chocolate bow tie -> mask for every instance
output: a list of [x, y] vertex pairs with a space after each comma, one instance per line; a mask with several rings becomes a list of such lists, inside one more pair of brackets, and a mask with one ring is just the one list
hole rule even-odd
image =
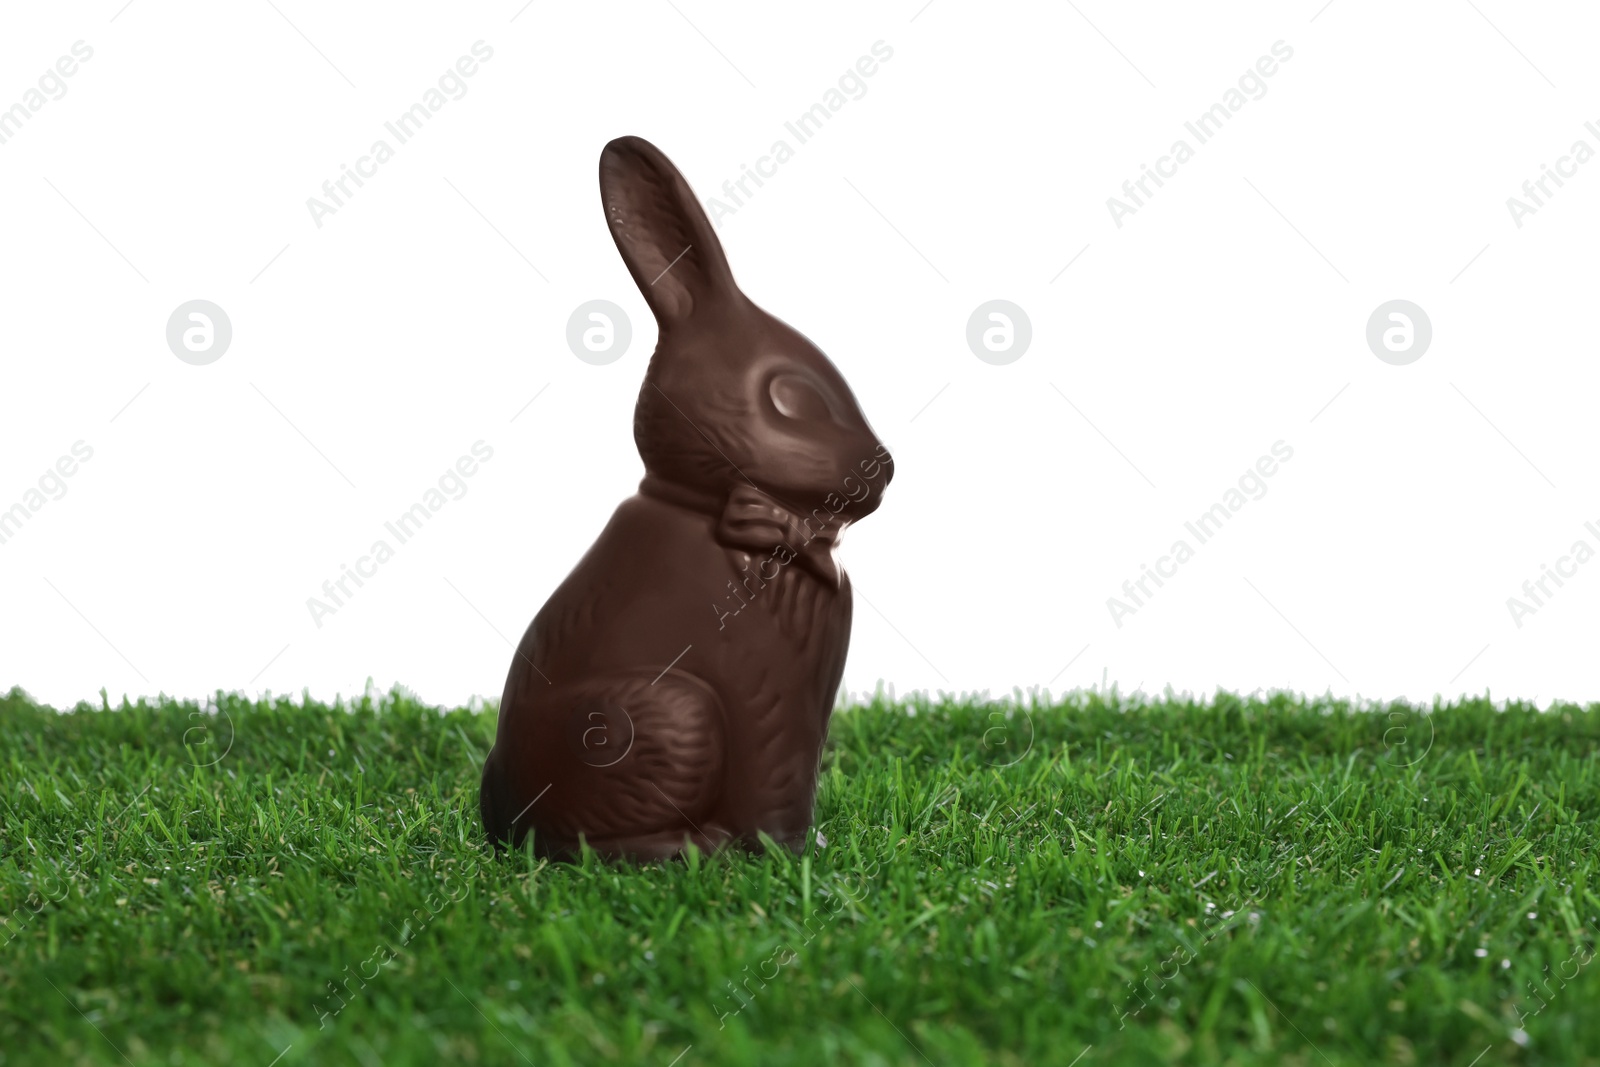
[[639, 486], [646, 494], [716, 517], [715, 537], [723, 546], [768, 554], [781, 565], [796, 562], [832, 589], [841, 587], [842, 573], [831, 552], [847, 520], [820, 505], [809, 515], [801, 514], [765, 492], [748, 484], [735, 485], [720, 502], [710, 495], [648, 475]]
[[808, 517], [798, 514], [766, 493], [748, 484], [731, 489], [719, 517], [716, 534], [718, 541], [726, 546], [773, 552], [773, 557], [781, 564], [795, 561], [830, 587], [836, 589], [841, 585], [841, 571], [831, 552], [846, 521], [825, 507], [818, 507]]

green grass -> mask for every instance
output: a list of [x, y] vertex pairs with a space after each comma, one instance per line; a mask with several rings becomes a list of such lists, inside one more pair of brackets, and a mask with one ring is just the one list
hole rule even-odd
[[1600, 967], [1583, 967], [1600, 935], [1595, 819], [1600, 807], [1600, 709], [1459, 706], [1365, 710], [1289, 697], [1149, 700], [1079, 692], [1058, 703], [872, 703], [835, 716], [817, 812], [827, 846], [804, 855], [718, 856], [633, 868], [492, 856], [482, 845], [476, 815], [477, 773], [493, 729], [493, 714], [425, 707], [400, 694], [338, 706], [217, 696], [224, 716], [174, 702], [53, 713], [13, 691], [0, 714], [0, 1064], [272, 1064], [515, 1064], [643, 1063], [692, 1065], [1074, 1063], [1408, 1064], [1600, 1063]]

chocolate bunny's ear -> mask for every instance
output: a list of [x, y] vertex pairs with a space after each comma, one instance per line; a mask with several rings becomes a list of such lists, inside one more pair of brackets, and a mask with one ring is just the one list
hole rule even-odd
[[601, 193], [610, 230], [622, 258], [662, 327], [687, 319], [698, 307], [738, 293], [731, 272], [711, 224], [681, 174], [658, 148], [642, 138], [630, 136], [610, 141], [602, 152], [599, 167]]

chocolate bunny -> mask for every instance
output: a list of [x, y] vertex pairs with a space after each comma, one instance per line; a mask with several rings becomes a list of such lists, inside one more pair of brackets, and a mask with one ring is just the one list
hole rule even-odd
[[538, 612], [516, 650], [505, 684], [496, 739], [483, 770], [479, 812], [494, 842], [519, 845], [531, 830], [539, 855], [572, 856], [584, 841], [606, 858], [654, 859], [734, 845], [757, 848], [761, 832], [797, 851], [811, 822], [822, 746], [843, 671], [851, 622], [851, 586], [831, 553], [841, 529], [877, 508], [894, 468], [838, 371], [808, 339], [755, 305], [736, 285], [714, 230], [680, 173], [655, 145], [629, 136], [606, 145], [599, 165], [602, 202], [616, 246], [658, 322], [659, 338], [634, 411], [634, 437], [647, 472], [637, 492], [618, 507], [596, 542]]

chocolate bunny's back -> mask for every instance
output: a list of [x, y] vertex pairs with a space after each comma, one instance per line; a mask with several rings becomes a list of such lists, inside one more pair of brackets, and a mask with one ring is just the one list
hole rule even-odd
[[630, 136], [607, 144], [599, 164], [605, 214], [618, 250], [658, 321], [659, 337], [634, 412], [634, 436], [647, 473], [636, 494], [622, 503], [586, 554], [539, 611], [516, 649], [503, 692], [497, 738], [484, 767], [479, 808], [488, 834], [494, 842], [520, 845], [531, 831], [537, 853], [571, 857], [585, 841], [607, 858], [654, 859], [680, 854], [691, 842], [704, 852], [728, 845], [755, 847], [761, 832], [798, 850], [811, 823], [821, 750], [843, 671], [851, 621], [851, 589], [831, 550], [842, 528], [877, 508], [894, 468], [836, 368], [805, 337], [756, 306], [736, 286], [713, 228], [680, 174], [658, 148]]

